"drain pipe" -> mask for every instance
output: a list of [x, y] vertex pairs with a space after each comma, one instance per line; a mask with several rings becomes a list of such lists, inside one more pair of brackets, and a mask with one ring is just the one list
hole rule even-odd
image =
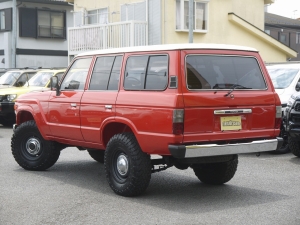
[[12, 18], [12, 35], [11, 52], [11, 68], [16, 68], [16, 45], [17, 27], [17, 14], [16, 10], [17, 10], [16, 4], [16, 0], [11, 0], [13, 1], [13, 5], [12, 9], [13, 13]]
[[193, 14], [194, 0], [189, 0], [189, 43], [193, 43], [193, 26], [194, 28]]

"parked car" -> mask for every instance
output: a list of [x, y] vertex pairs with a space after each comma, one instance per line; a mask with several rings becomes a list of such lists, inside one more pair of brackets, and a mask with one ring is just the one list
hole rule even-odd
[[[279, 64], [271, 65], [267, 66], [268, 71], [272, 80], [275, 90], [279, 96], [282, 104], [282, 108], [283, 118], [285, 118], [284, 113], [285, 113], [288, 101], [292, 94], [298, 93], [300, 90], [300, 63], [294, 64], [296, 63], [290, 64], [292, 63], [286, 63], [284, 64]], [[274, 153], [282, 154], [286, 153], [290, 151], [288, 143], [288, 137], [285, 128], [282, 123], [280, 135], [283, 138], [284, 142], [281, 148]]]
[[13, 87], [21, 87], [32, 77], [40, 70], [36, 69], [12, 69], [3, 74], [0, 78], [0, 89], [4, 88]]
[[9, 70], [6, 69], [0, 69], [0, 77]]
[[[50, 91], [23, 94], [15, 101], [16, 121], [11, 142], [12, 153], [17, 163], [26, 170], [46, 170], [55, 164], [59, 157], [61, 150], [68, 146], [75, 146], [82, 150], [87, 150], [93, 159], [104, 164], [107, 181], [115, 193], [124, 196], [132, 196], [141, 194], [148, 188], [152, 173], [158, 172], [173, 166], [182, 170], [191, 167], [199, 181], [210, 184], [223, 184], [232, 179], [237, 169], [239, 153], [257, 153], [277, 150], [280, 146], [283, 139], [278, 137], [281, 123], [281, 103], [258, 51], [252, 48], [226, 45], [180, 44], [111, 49], [80, 54], [74, 59], [60, 82], [56, 77], [51, 78], [53, 84]], [[151, 159], [150, 155], [160, 155], [161, 157]]]
[[286, 114], [284, 122], [286, 130], [287, 130], [289, 147], [291, 151], [295, 156], [300, 157], [300, 93], [296, 93], [291, 96], [288, 102], [286, 110]]
[[45, 69], [39, 71], [28, 81], [21, 87], [15, 87], [0, 89], [0, 105], [1, 103], [0, 112], [0, 124], [5, 126], [9, 126], [15, 123], [15, 118], [16, 118], [15, 114], [14, 109], [15, 100], [21, 95], [28, 92], [37, 91], [42, 91], [49, 90], [50, 84], [50, 78], [53, 76], [57, 76], [59, 80], [64, 73], [65, 69]]

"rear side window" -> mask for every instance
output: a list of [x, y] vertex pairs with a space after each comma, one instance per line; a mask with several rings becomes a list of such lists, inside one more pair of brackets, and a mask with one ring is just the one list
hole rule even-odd
[[89, 88], [89, 90], [118, 90], [119, 79], [120, 75], [120, 70], [121, 66], [122, 56], [106, 56], [102, 57], [98, 57], [95, 64], [93, 71]]
[[68, 71], [62, 82], [61, 87], [62, 90], [83, 90], [85, 85], [86, 79], [92, 58], [85, 58], [81, 59], [78, 59], [73, 63], [71, 67]]
[[190, 55], [186, 57], [186, 74], [187, 88], [191, 90], [212, 89], [230, 89], [234, 87], [236, 89], [266, 89], [266, 84], [262, 73], [256, 59], [252, 57], [228, 56], [220, 56], [198, 55]]
[[166, 88], [168, 81], [168, 55], [152, 55], [150, 56], [133, 56], [128, 58], [126, 65], [124, 84], [124, 90], [163, 90]]

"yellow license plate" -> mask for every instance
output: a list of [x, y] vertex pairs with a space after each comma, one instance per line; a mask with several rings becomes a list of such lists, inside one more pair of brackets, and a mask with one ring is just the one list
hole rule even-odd
[[240, 130], [241, 128], [241, 116], [232, 116], [228, 117], [221, 117], [221, 130]]

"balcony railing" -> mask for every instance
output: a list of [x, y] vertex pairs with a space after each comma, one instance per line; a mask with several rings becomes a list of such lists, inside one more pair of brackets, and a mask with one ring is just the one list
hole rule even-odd
[[147, 22], [143, 21], [127, 21], [125, 22], [121, 22], [102, 25], [88, 25], [80, 27], [73, 27], [68, 29], [68, 45], [69, 55], [74, 55], [85, 51], [125, 47], [148, 45], [148, 35]]

